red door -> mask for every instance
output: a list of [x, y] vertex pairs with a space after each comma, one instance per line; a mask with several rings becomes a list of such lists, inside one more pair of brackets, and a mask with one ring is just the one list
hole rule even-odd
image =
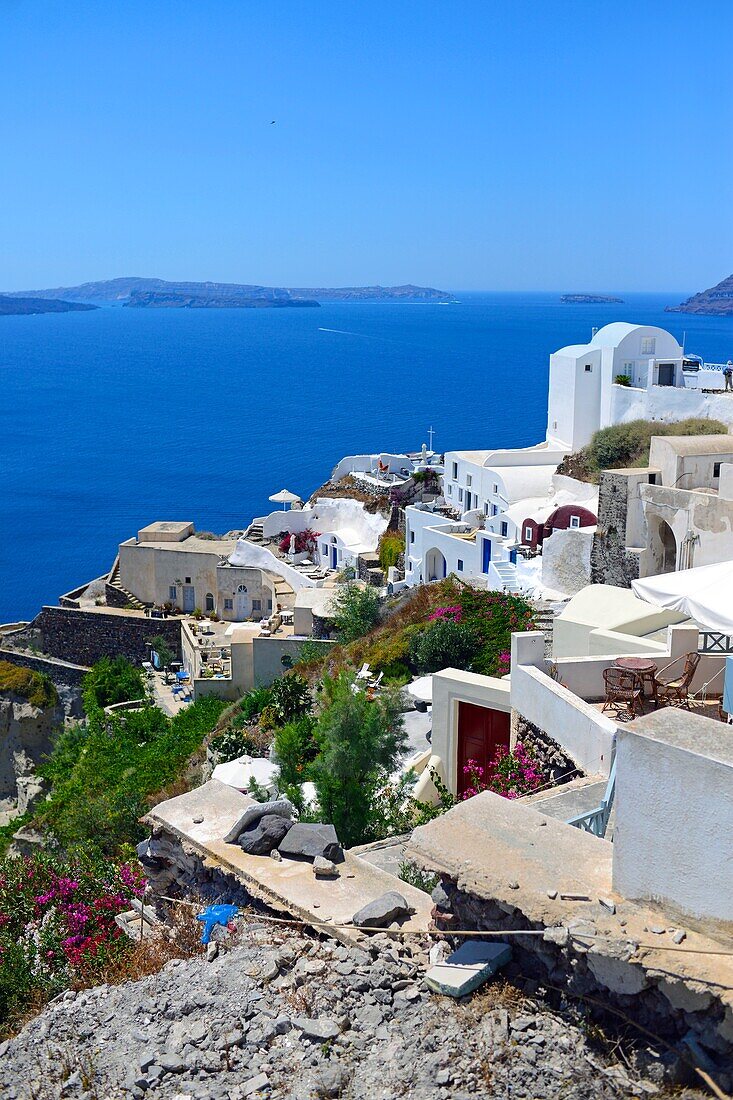
[[483, 770], [486, 777], [489, 763], [494, 759], [498, 747], [502, 746], [508, 750], [510, 742], [510, 717], [508, 713], [466, 702], [459, 702], [458, 727], [458, 770], [457, 785], [459, 798], [471, 784], [471, 777], [463, 772], [469, 761], [475, 761]]

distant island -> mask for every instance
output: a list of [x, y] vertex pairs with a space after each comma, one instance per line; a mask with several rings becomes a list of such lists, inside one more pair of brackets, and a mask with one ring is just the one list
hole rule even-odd
[[592, 294], [566, 294], [561, 296], [560, 300], [562, 303], [575, 304], [600, 304], [623, 303], [624, 299], [615, 296]]
[[720, 316], [733, 316], [733, 275], [729, 275], [715, 286], [691, 297], [677, 306], [668, 306], [665, 311]]
[[63, 313], [75, 311], [84, 311], [97, 309], [97, 305], [66, 301], [62, 299], [48, 299], [41, 297], [18, 297], [6, 295], [0, 295], [0, 315], [28, 315], [48, 313]]
[[313, 299], [295, 298], [239, 297], [192, 295], [162, 292], [147, 292], [135, 291], [123, 303], [123, 307], [142, 308], [202, 308], [206, 309], [219, 308], [267, 308], [290, 307], [313, 307], [320, 308], [320, 302]]
[[[228, 308], [237, 305], [293, 304], [362, 301], [450, 302], [455, 300], [452, 294], [441, 290], [409, 284], [391, 287], [376, 286], [333, 288], [282, 288], [257, 285], [208, 282], [178, 282], [152, 278], [120, 277], [114, 279], [86, 283], [75, 286], [29, 291], [5, 292], [7, 296], [16, 298], [32, 296], [36, 298], [97, 303], [117, 303], [148, 307]], [[171, 300], [161, 301], [151, 297], [149, 301], [142, 300], [150, 296], [161, 296]], [[190, 299], [186, 303], [176, 299]]]

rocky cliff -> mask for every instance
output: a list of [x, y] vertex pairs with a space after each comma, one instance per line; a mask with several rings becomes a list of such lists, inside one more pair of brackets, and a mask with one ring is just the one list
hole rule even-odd
[[76, 311], [87, 311], [97, 309], [96, 305], [65, 301], [61, 299], [49, 299], [41, 297], [21, 297], [5, 295], [0, 295], [0, 315], [27, 315], [47, 313], [62, 313]]
[[666, 306], [666, 312], [678, 312], [725, 316], [733, 316], [733, 275], [730, 275], [714, 286], [689, 298], [677, 306]]
[[55, 735], [63, 720], [63, 712], [54, 689], [38, 674], [0, 661], [0, 819], [24, 813], [41, 794], [41, 785], [35, 774], [36, 767], [50, 752]]

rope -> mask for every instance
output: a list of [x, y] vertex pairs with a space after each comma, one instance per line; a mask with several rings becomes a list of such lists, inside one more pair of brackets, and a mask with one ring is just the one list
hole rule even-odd
[[[392, 937], [426, 936], [490, 938], [504, 938], [508, 936], [524, 936], [533, 937], [544, 936], [546, 929], [486, 930], [395, 929], [387, 927], [358, 927], [352, 924], [297, 918], [284, 918], [265, 915], [241, 913], [234, 919], [242, 921], [251, 920], [290, 926], [321, 928], [328, 930], [339, 929], [363, 933], [384, 933]], [[733, 950], [712, 950], [653, 943], [640, 943], [634, 940], [628, 940], [638, 948], [656, 951], [666, 951], [704, 955], [733, 957]], [[570, 938], [603, 942], [613, 942], [625, 938], [593, 933], [578, 933], [563, 925], [555, 925], [551, 929], [567, 931]], [[199, 904], [158, 894], [159, 899], [199, 909], [203, 908]], [[733, 989], [733, 986], [717, 986], [726, 989]]]

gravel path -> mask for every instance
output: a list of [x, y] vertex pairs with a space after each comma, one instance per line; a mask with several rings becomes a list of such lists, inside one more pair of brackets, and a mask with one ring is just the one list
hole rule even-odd
[[132, 983], [64, 994], [9, 1042], [0, 1044], [0, 1096], [5, 1100], [115, 1100], [119, 1098], [182, 1100], [243, 1100], [248, 1097], [313, 1098], [455, 1100], [471, 1096], [511, 1100], [602, 1100], [631, 1096], [660, 1096], [661, 1060], [646, 1054], [642, 1075], [625, 1060], [612, 1059], [593, 1046], [568, 1013], [564, 1018], [501, 982], [460, 1003], [432, 994], [421, 984], [425, 960], [417, 948], [411, 956], [384, 935], [370, 940], [368, 952], [254, 922], [244, 929], [240, 944], [209, 962], [203, 957], [169, 963], [159, 973]]

